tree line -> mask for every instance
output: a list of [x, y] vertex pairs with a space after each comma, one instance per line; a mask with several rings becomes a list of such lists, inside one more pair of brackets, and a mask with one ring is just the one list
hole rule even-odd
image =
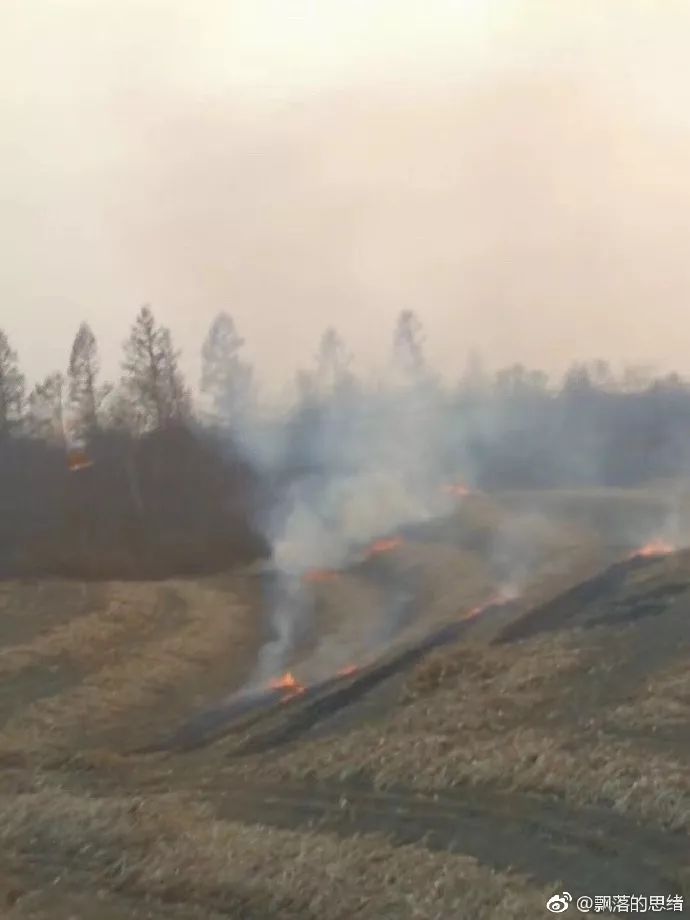
[[[138, 313], [123, 348], [121, 379], [116, 383], [103, 381], [97, 340], [88, 323], [80, 324], [63, 372], [52, 372], [28, 391], [17, 354], [4, 331], [0, 331], [0, 575], [17, 572], [136, 577], [213, 570], [266, 553], [266, 546], [252, 523], [257, 487], [256, 475], [227, 437], [213, 435], [210, 416], [194, 417], [191, 393], [179, 365], [180, 356], [169, 329], [157, 321], [151, 308], [145, 305]], [[228, 313], [221, 313], [213, 322], [204, 345], [202, 389], [215, 410], [231, 411], [250, 391], [251, 373], [239, 356], [243, 344]]]
[[[434, 476], [467, 482], [480, 489], [546, 488], [591, 485], [636, 485], [655, 478], [685, 475], [690, 464], [690, 388], [678, 374], [659, 376], [638, 367], [615, 374], [603, 360], [576, 364], [556, 383], [543, 372], [517, 364], [489, 374], [478, 354], [471, 353], [454, 382], [441, 381], [427, 357], [424, 330], [416, 313], [402, 310], [392, 331], [388, 365], [380, 376], [364, 380], [342, 336], [331, 326], [320, 337], [311, 366], [298, 372], [291, 409], [271, 422], [270, 440], [281, 445], [268, 470], [245, 435], [262, 415], [257, 375], [244, 356], [245, 343], [228, 312], [216, 315], [202, 345], [198, 399], [184, 377], [172, 334], [146, 305], [139, 310], [124, 344], [119, 381], [103, 381], [97, 338], [87, 322], [78, 328], [63, 372], [52, 372], [28, 390], [17, 352], [0, 329], [0, 573], [35, 572], [123, 577], [213, 570], [268, 553], [262, 522], [289, 480], [355, 460], [362, 467], [373, 434], [380, 451], [391, 422], [405, 421], [403, 453], [424, 450]], [[84, 451], [88, 462], [69, 464], [74, 450]]]
[[[21, 435], [54, 442], [86, 442], [102, 429], [126, 430], [136, 436], [177, 426], [213, 421], [225, 427], [242, 421], [258, 404], [257, 380], [253, 368], [243, 357], [243, 341], [230, 314], [221, 311], [212, 322], [202, 346], [200, 387], [203, 408], [195, 407], [192, 392], [180, 368], [180, 355], [169, 328], [158, 323], [150, 306], [141, 307], [124, 344], [120, 380], [116, 383], [101, 381], [101, 366], [96, 336], [87, 322], [81, 324], [75, 336], [65, 372], [52, 371], [28, 392], [19, 359], [5, 332], [0, 328], [0, 439]], [[541, 402], [580, 402], [589, 410], [595, 393], [626, 398], [631, 402], [642, 393], [674, 393], [677, 401], [688, 393], [687, 383], [676, 373], [656, 377], [645, 367], [627, 367], [617, 376], [603, 359], [573, 365], [555, 385], [543, 371], [515, 364], [489, 375], [478, 352], [471, 352], [455, 383], [440, 384], [425, 355], [425, 336], [420, 319], [412, 310], [400, 312], [392, 334], [390, 367], [400, 380], [433, 387], [459, 409], [473, 404], [512, 411]], [[328, 327], [319, 340], [312, 367], [296, 373], [295, 408], [347, 388], [364, 394], [371, 383], [356, 379], [353, 356], [336, 328]]]
[[[157, 322], [149, 305], [140, 309], [124, 346], [121, 379], [117, 385], [101, 381], [101, 367], [96, 337], [88, 323], [82, 323], [75, 336], [66, 371], [50, 373], [28, 392], [17, 354], [4, 331], [0, 330], [0, 438], [23, 435], [54, 442], [87, 441], [104, 429], [125, 429], [136, 435], [190, 423], [193, 415], [191, 394], [179, 365], [180, 353], [175, 347], [170, 329]], [[224, 414], [247, 402], [252, 382], [251, 369], [241, 360], [240, 353], [243, 341], [237, 333], [232, 318], [226, 313], [220, 313], [211, 326], [203, 348], [202, 392], [210, 395], [214, 406]]]

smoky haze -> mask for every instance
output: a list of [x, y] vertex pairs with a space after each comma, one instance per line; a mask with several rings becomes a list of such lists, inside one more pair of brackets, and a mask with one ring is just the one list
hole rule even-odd
[[[687, 511], [678, 511], [690, 462], [690, 385], [686, 382], [690, 123], [684, 90], [690, 83], [689, 12], [679, 3], [518, 0], [319, 0], [98, 0], [5, 0], [0, 11], [0, 95], [6, 139], [0, 152], [1, 328], [0, 343], [0, 573], [143, 577], [211, 572], [258, 560], [269, 635], [248, 683], [264, 685], [312, 642], [314, 677], [324, 677], [394, 641], [424, 610], [430, 573], [404, 556], [407, 535], [451, 529], [460, 546], [472, 539], [471, 514], [499, 515], [482, 547], [493, 582], [485, 602], [520, 598], [561, 527], [539, 494], [564, 489], [569, 518], [603, 485], [601, 541], [625, 553], [652, 541], [686, 547], [690, 536]], [[315, 586], [324, 575], [346, 585], [339, 618], [320, 636]], [[658, 483], [619, 522], [608, 513], [622, 488]], [[500, 517], [492, 495], [523, 492], [522, 505]], [[76, 328], [67, 382], [54, 373], [23, 397], [23, 381], [64, 369]], [[383, 561], [371, 555], [382, 544], [397, 551]], [[355, 572], [360, 593], [347, 595], [347, 576]]]
[[3, 5], [3, 210], [0, 227], [5, 256], [0, 277], [4, 322], [30, 376], [60, 367], [77, 324], [86, 318], [104, 344], [104, 368], [112, 377], [133, 311], [149, 301], [181, 342], [186, 369], [196, 382], [198, 349], [209, 320], [220, 308], [231, 311], [248, 342], [248, 353], [269, 385], [279, 386], [310, 358], [322, 328], [334, 322], [366, 366], [381, 360], [398, 310], [416, 309], [429, 331], [429, 358], [452, 377], [470, 347], [479, 348], [493, 367], [516, 361], [558, 372], [577, 357], [683, 368], [688, 268], [689, 136], [682, 91], [687, 15], [680, 5], [620, 4], [561, 3], [496, 4], [490, 16], [475, 3], [431, 2], [421, 19], [410, 4], [397, 4], [396, 31], [387, 25], [391, 4], [352, 4], [349, 14], [330, 1], [312, 16], [298, 3], [291, 18], [274, 3], [236, 4], [145, 3], [15, 2]]

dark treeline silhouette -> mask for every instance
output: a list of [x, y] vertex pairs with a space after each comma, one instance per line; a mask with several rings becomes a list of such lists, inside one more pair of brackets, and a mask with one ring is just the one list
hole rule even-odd
[[17, 358], [4, 333], [0, 333], [0, 574], [55, 574], [84, 577], [150, 577], [214, 571], [266, 554], [267, 547], [250, 522], [258, 503], [257, 478], [225, 431], [194, 418], [189, 391], [184, 383], [170, 331], [157, 323], [151, 310], [145, 306], [139, 313], [124, 348], [121, 379], [116, 386], [101, 383], [96, 337], [86, 323], [77, 331], [66, 374], [53, 373], [37, 384], [27, 397]]
[[[422, 326], [413, 311], [402, 311], [393, 333], [390, 368], [373, 383], [358, 378], [351, 355], [335, 329], [324, 332], [312, 368], [298, 374], [294, 404], [278, 421], [262, 411], [254, 372], [243, 356], [244, 342], [227, 312], [215, 317], [204, 343], [198, 405], [182, 375], [171, 331], [158, 323], [150, 307], [141, 307], [124, 344], [121, 379], [114, 384], [101, 381], [97, 338], [85, 322], [77, 331], [64, 373], [54, 370], [27, 392], [18, 357], [4, 332], [0, 331], [0, 574], [59, 574], [83, 577], [150, 577], [215, 571], [268, 554], [270, 539], [264, 524], [290, 484], [332, 464], [361, 468], [374, 428], [381, 457], [382, 418], [417, 414], [425, 423], [407, 428], [402, 449], [434, 452], [433, 473], [441, 478], [463, 478], [480, 489], [559, 488], [589, 485], [630, 486], [685, 474], [690, 458], [690, 387], [677, 375], [657, 377], [630, 369], [617, 378], [603, 361], [573, 366], [556, 386], [543, 373], [516, 365], [489, 375], [475, 354], [454, 384], [441, 383], [426, 362]], [[261, 444], [278, 444], [267, 463]], [[397, 447], [391, 435], [390, 457]]]
[[551, 388], [545, 375], [517, 365], [499, 372], [491, 381], [475, 371], [466, 375], [456, 395], [457, 418], [462, 419], [463, 450], [481, 488], [538, 488], [592, 486], [636, 487], [648, 481], [684, 476], [690, 467], [690, 387], [676, 374], [656, 378], [632, 369], [617, 379], [603, 361], [571, 367], [560, 386]]

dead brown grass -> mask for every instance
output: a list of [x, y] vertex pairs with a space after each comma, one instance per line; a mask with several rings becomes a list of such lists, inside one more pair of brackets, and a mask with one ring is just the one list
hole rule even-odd
[[665, 670], [656, 674], [641, 686], [632, 700], [617, 706], [608, 711], [607, 718], [613, 724], [622, 727], [655, 731], [660, 728], [672, 728], [679, 725], [684, 725], [690, 728], [690, 658], [686, 655]]
[[480, 703], [482, 711], [507, 700], [517, 701], [522, 705], [529, 703], [534, 693], [541, 693], [546, 684], [557, 678], [564, 678], [567, 673], [584, 668], [590, 659], [583, 645], [576, 645], [569, 636], [557, 635], [538, 638], [530, 642], [528, 652], [517, 651], [515, 646], [497, 646], [467, 645], [448, 650], [441, 650], [421, 662], [409, 675], [403, 688], [403, 703], [443, 689], [464, 692], [458, 703], [463, 710], [473, 703]]
[[107, 601], [105, 609], [79, 616], [46, 632], [29, 642], [0, 648], [0, 679], [6, 679], [19, 673], [23, 670], [41, 663], [46, 659], [62, 657], [85, 668], [100, 660], [122, 639], [143, 639], [159, 625], [159, 614], [164, 611], [156, 605], [157, 589], [155, 585], [139, 583], [132, 585], [117, 583], [106, 588], [114, 595]]
[[88, 799], [47, 788], [39, 793], [0, 798], [0, 839], [4, 852], [18, 851], [59, 864], [78, 863], [82, 870], [97, 872], [102, 886], [147, 898], [209, 906], [237, 916], [273, 916], [283, 918], [343, 918], [347, 917], [436, 918], [451, 916], [485, 920], [501, 917], [526, 920], [540, 914], [552, 891], [535, 887], [518, 875], [486, 869], [470, 857], [436, 854], [409, 846], [395, 848], [378, 835], [344, 839], [328, 833], [297, 833], [219, 821], [203, 806], [179, 797]]
[[7, 722], [0, 734], [0, 746], [5, 749], [34, 752], [54, 750], [69, 744], [72, 733], [84, 726], [104, 729], [121, 721], [131, 709], [155, 704], [165, 691], [217, 659], [221, 649], [238, 653], [251, 641], [255, 626], [245, 606], [231, 601], [210, 587], [180, 583], [178, 587], [185, 597], [189, 611], [187, 624], [162, 640], [155, 639], [143, 645], [129, 658], [104, 667], [87, 676], [82, 683], [62, 694], [39, 701], [21, 710]]
[[[56, 878], [50, 886], [35, 887], [29, 874], [23, 887], [13, 889], [6, 901], [8, 909], [0, 915], [5, 920], [125, 920], [207, 920], [227, 920], [227, 914], [211, 910], [207, 907], [187, 904], [176, 905], [168, 903], [153, 904], [144, 900], [130, 898], [118, 892], [110, 892], [101, 887], [94, 891], [83, 890], [80, 886], [84, 879], [65, 877]], [[245, 913], [242, 920], [255, 920]], [[257, 920], [269, 920], [266, 916], [258, 917], [254, 915]], [[0, 904], [2, 904], [2, 891], [0, 887]]]
[[573, 678], [586, 681], [594, 652], [578, 634], [564, 634], [504, 647], [466, 647], [442, 652], [426, 661], [411, 674], [403, 690], [403, 705], [383, 723], [361, 727], [346, 735], [309, 741], [268, 760], [254, 757], [231, 764], [230, 771], [246, 777], [262, 774], [273, 779], [314, 778], [338, 781], [365, 775], [380, 787], [405, 786], [427, 790], [439, 790], [461, 785], [481, 785], [557, 795], [578, 804], [608, 804], [618, 811], [690, 831], [690, 777], [684, 763], [670, 756], [650, 753], [632, 742], [607, 737], [594, 719], [590, 724], [561, 724], [559, 712], [568, 699]]

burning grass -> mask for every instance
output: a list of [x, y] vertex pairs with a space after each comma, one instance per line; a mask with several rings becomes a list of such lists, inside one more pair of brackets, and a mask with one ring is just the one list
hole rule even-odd
[[449, 483], [444, 485], [442, 489], [445, 493], [456, 498], [464, 498], [470, 495], [471, 491], [467, 485], [462, 482], [458, 482], [456, 483]]
[[400, 537], [391, 537], [376, 540], [365, 550], [365, 559], [370, 559], [396, 551], [404, 545], [404, 540]]
[[676, 548], [670, 542], [660, 539], [653, 539], [630, 554], [630, 558], [651, 558], [668, 555], [674, 552]]
[[495, 589], [493, 574], [487, 562], [476, 554], [457, 547], [434, 542], [426, 542], [418, 544], [408, 543], [406, 551], [406, 567], [400, 569], [400, 579], [408, 577], [415, 588], [415, 615], [406, 626], [406, 637], [424, 636], [434, 624], [443, 623], [485, 602]]
[[338, 581], [342, 577], [340, 573], [334, 570], [322, 569], [315, 569], [308, 572], [303, 579], [306, 584], [326, 584]]
[[279, 678], [274, 679], [269, 682], [269, 689], [275, 689], [284, 691], [285, 695], [285, 700], [301, 694], [305, 692], [307, 688], [304, 684], [300, 683], [291, 672], [287, 672]]
[[347, 916], [408, 918], [458, 916], [489, 920], [497, 916], [523, 920], [537, 916], [553, 889], [539, 889], [518, 875], [486, 869], [470, 857], [436, 854], [411, 846], [393, 847], [383, 838], [371, 835], [342, 839], [327, 833], [299, 833], [218, 821], [206, 807], [180, 796], [93, 798], [75, 796], [48, 788], [38, 793], [0, 798], [0, 843], [6, 854], [17, 851], [34, 859], [48, 859], [58, 874], [77, 860], [81, 871], [97, 873], [101, 887], [142, 898], [209, 907], [233, 916], [256, 918], [341, 918]]
[[577, 804], [606, 804], [620, 812], [690, 831], [690, 780], [683, 758], [653, 752], [629, 739], [605, 735], [603, 716], [579, 720], [570, 694], [580, 694], [597, 667], [606, 668], [598, 659], [602, 645], [615, 640], [615, 631], [600, 630], [595, 641], [577, 633], [541, 637], [510, 646], [462, 647], [438, 652], [413, 669], [402, 690], [401, 706], [384, 722], [363, 726], [345, 735], [309, 741], [263, 764], [254, 759], [233, 764], [230, 771], [249, 776], [262, 772], [273, 779], [345, 780], [358, 777], [371, 779], [378, 787], [407, 786], [427, 791], [474, 785], [555, 795]]
[[353, 665], [348, 665], [338, 671], [336, 676], [341, 677], [346, 677], [354, 675], [359, 670], [357, 666]]

